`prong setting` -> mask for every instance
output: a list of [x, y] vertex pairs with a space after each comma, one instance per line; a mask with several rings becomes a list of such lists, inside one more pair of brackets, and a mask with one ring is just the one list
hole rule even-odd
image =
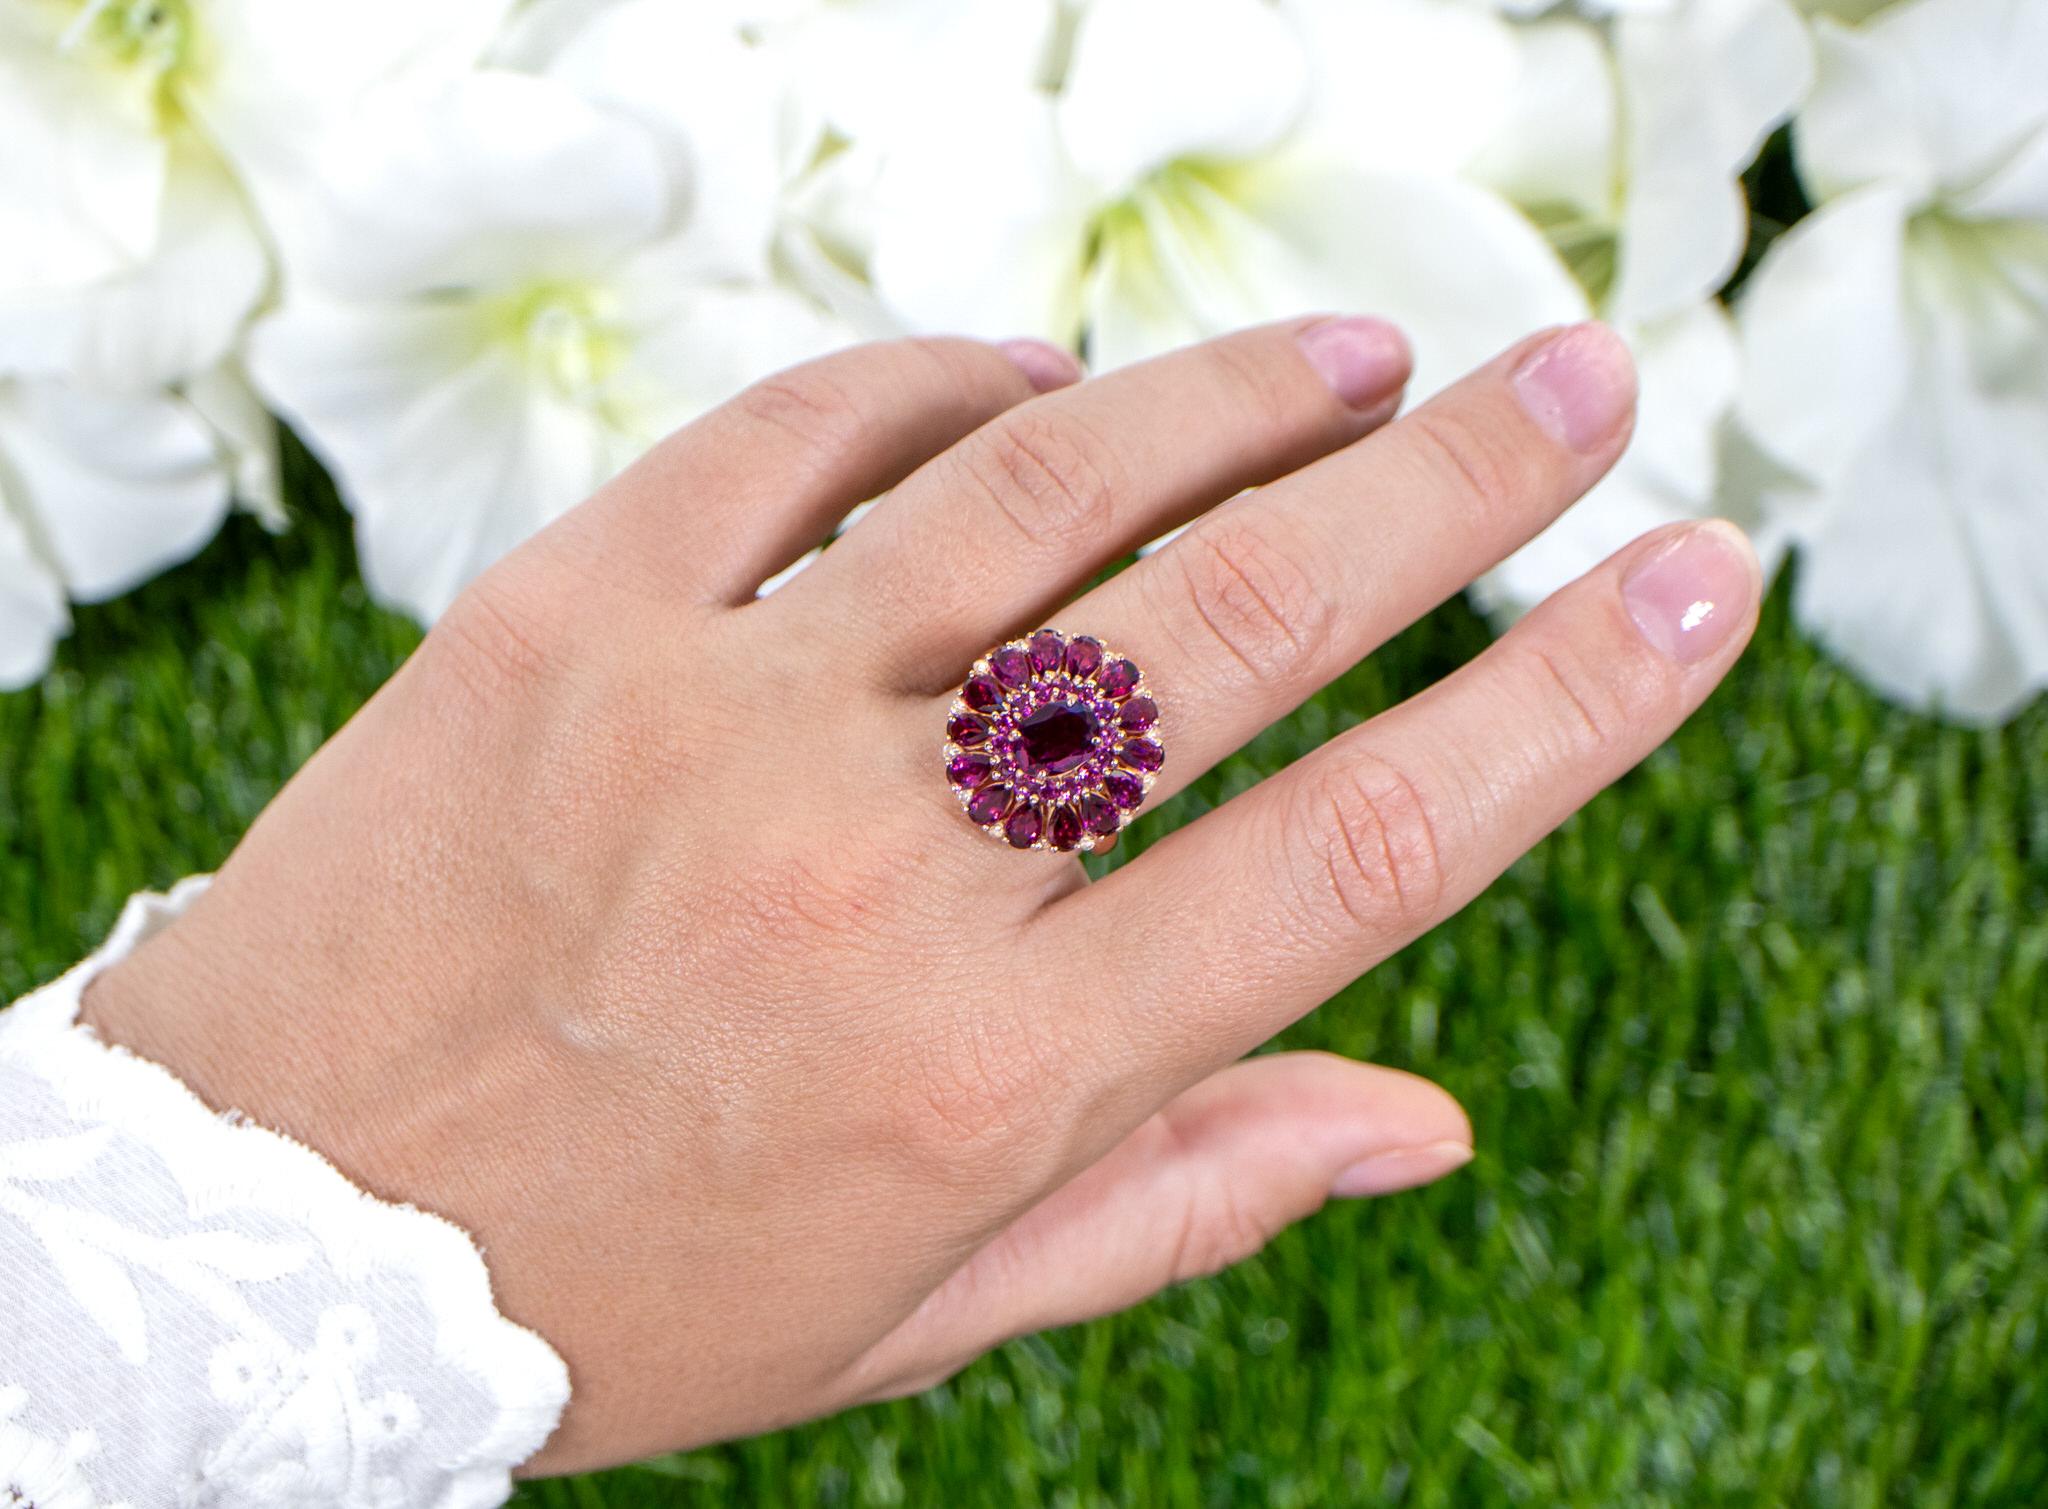
[[1160, 709], [1136, 664], [1092, 638], [1043, 629], [993, 647], [975, 661], [948, 710], [941, 756], [963, 814], [986, 834], [1016, 849], [1105, 853], [1153, 790], [1164, 759]]

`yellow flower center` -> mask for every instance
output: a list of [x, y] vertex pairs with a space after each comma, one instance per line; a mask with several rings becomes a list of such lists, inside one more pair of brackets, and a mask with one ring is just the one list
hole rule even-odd
[[191, 62], [195, 30], [189, 0], [87, 0], [76, 7], [59, 40], [63, 52], [86, 54], [106, 64], [136, 74], [166, 90], [172, 77]]
[[626, 334], [619, 323], [617, 298], [604, 288], [578, 283], [547, 283], [496, 299], [492, 313], [499, 335], [515, 344], [532, 372], [564, 399], [588, 407], [601, 406], [629, 350]]

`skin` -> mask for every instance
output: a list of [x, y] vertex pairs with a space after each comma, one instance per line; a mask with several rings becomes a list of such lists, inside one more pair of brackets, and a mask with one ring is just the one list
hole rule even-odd
[[[935, 338], [859, 347], [768, 380], [685, 430], [476, 582], [396, 675], [276, 798], [189, 913], [92, 986], [86, 1019], [108, 1038], [173, 1068], [204, 1098], [298, 1137], [374, 1193], [441, 1212], [478, 1237], [504, 1311], [547, 1337], [569, 1362], [575, 1397], [531, 1473], [576, 1470], [753, 1432], [932, 1384], [1007, 1337], [1108, 1312], [1239, 1259], [1332, 1195], [1386, 1193], [1443, 1175], [1471, 1157], [1471, 1128], [1448, 1095], [1415, 1077], [1318, 1054], [1243, 1055], [1464, 904], [1527, 847], [1667, 737], [1724, 674], [1754, 625], [1757, 568], [1739, 534], [1711, 524], [1639, 541], [1529, 615], [1475, 662], [1171, 835], [1092, 886], [1072, 856], [1014, 852], [973, 829], [941, 779], [938, 751], [951, 694], [978, 653], [1046, 621], [1134, 655], [1164, 710], [1160, 801], [1546, 525], [1615, 462], [1632, 426], [1633, 379], [1621, 344], [1598, 326], [1536, 336], [1396, 422], [1406, 347], [1375, 322], [1299, 320], [1240, 333], [1086, 382], [1049, 348]], [[754, 592], [864, 497], [887, 496], [816, 562], [766, 599]], [[1075, 599], [1101, 564], [1197, 515], [1173, 543]]]

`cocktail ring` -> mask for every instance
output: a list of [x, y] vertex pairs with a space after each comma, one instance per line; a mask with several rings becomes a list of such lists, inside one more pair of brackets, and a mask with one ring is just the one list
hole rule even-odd
[[1144, 688], [1138, 667], [1092, 637], [1042, 630], [995, 647], [974, 665], [951, 707], [943, 750], [947, 777], [971, 822], [1018, 849], [1108, 851], [1122, 825], [1148, 796], [1165, 755], [1157, 734], [1160, 709]]

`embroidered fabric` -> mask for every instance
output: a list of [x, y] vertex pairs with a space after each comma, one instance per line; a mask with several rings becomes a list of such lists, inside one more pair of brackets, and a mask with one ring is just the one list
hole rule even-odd
[[0, 1506], [46, 1509], [482, 1509], [510, 1497], [510, 1470], [545, 1443], [569, 1395], [566, 1368], [547, 1343], [497, 1313], [483, 1259], [466, 1234], [438, 1216], [370, 1198], [312, 1150], [231, 1115], [216, 1115], [164, 1068], [102, 1043], [76, 1020], [85, 983], [187, 907], [208, 881], [194, 876], [166, 894], [133, 897], [106, 944], [70, 972], [0, 1013]]

